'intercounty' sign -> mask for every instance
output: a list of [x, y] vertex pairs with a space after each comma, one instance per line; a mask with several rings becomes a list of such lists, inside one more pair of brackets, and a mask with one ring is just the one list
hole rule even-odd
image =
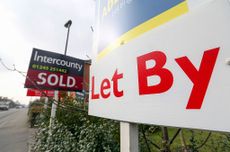
[[42, 89], [49, 90], [55, 90], [76, 91], [82, 91], [84, 60], [82, 60], [67, 56], [60, 54], [42, 50], [34, 48], [32, 54], [25, 84], [25, 87], [28, 88]]

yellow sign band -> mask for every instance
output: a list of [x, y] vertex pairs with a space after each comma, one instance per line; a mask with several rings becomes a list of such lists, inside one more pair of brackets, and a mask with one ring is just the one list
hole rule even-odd
[[97, 59], [98, 60], [102, 58], [106, 55], [113, 50], [126, 43], [139, 36], [144, 33], [157, 27], [179, 16], [188, 12], [188, 6], [186, 1], [185, 1], [175, 6], [168, 10], [149, 20], [132, 29], [124, 34], [98, 54]]

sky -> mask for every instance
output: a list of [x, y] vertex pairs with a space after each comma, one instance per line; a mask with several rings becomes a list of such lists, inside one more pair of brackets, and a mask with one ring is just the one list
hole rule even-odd
[[[69, 56], [82, 59], [86, 59], [91, 58], [92, 50], [92, 41], [93, 33], [90, 27], [94, 26], [95, 6], [95, 0], [41, 0], [37, 1], [25, 0], [0, 0], [0, 17], [1, 21], [0, 28], [0, 60], [8, 67], [14, 69], [14, 65], [17, 70], [27, 72], [32, 51], [32, 48], [36, 48], [59, 53], [64, 53], [67, 31], [64, 25], [70, 18], [73, 22], [70, 31], [69, 42], [67, 54]], [[27, 104], [35, 98], [33, 97], [26, 97], [27, 88], [24, 88], [25, 78], [17, 72], [8, 70], [0, 64], [0, 96], [7, 97], [15, 101], [18, 101], [23, 104]]]

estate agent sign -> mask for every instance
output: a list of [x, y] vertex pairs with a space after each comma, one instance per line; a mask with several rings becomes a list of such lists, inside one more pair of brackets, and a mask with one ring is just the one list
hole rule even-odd
[[[153, 16], [155, 19], [166, 12], [176, 8], [185, 10], [180, 12], [177, 18], [160, 26], [156, 27], [153, 21], [147, 26], [145, 23], [152, 19], [144, 20], [144, 24], [133, 25], [124, 32], [119, 30], [118, 34], [113, 38], [106, 40], [112, 40], [102, 42], [103, 36], [107, 37], [107, 34], [97, 36], [96, 38], [98, 57], [94, 60], [91, 68], [89, 114], [91, 115], [129, 122], [180, 127], [224, 131], [230, 132], [230, 121], [227, 121], [230, 114], [230, 68], [229, 64], [230, 52], [230, 4], [229, 0], [210, 0], [191, 11], [186, 12], [185, 5], [186, 1], [175, 1], [175, 3], [166, 6], [166, 2], [171, 3], [173, 1], [159, 1], [163, 4], [158, 10], [158, 16]], [[132, 10], [132, 5], [138, 2], [132, 0], [118, 8], [118, 4], [125, 1], [115, 1], [112, 6], [108, 5], [102, 6], [106, 1], [101, 0], [99, 5], [102, 11], [98, 13], [100, 21], [98, 22], [99, 30], [107, 30], [103, 24], [107, 24], [106, 19], [108, 16], [112, 20], [121, 11], [121, 22], [129, 24], [132, 19], [143, 13], [154, 13], [148, 10], [148, 6], [136, 11], [141, 14], [135, 14], [129, 13], [125, 21], [125, 9]], [[152, 25], [155, 28], [142, 32], [135, 28], [141, 29], [141, 25], [148, 27]], [[152, 3], [156, 1], [137, 1], [147, 6], [147, 2]], [[119, 19], [112, 26], [120, 25]], [[123, 35], [135, 36], [130, 39]], [[141, 32], [138, 36], [137, 31]], [[112, 31], [115, 32], [116, 28]]]
[[26, 88], [31, 88], [49, 90], [55, 90], [76, 91], [82, 91], [84, 61], [82, 60], [60, 54], [42, 50], [38, 49], [33, 49], [33, 50], [28, 71], [26, 80], [25, 85]]

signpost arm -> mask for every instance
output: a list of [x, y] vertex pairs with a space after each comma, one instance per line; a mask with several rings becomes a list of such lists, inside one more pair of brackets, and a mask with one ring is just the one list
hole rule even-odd
[[[68, 44], [69, 38], [70, 26], [72, 25], [72, 21], [70, 19], [64, 26], [68, 29], [67, 34], [65, 48], [64, 55], [66, 55], [67, 51]], [[68, 90], [67, 95], [70, 96], [70, 92]]]
[[139, 152], [138, 139], [138, 124], [124, 122], [120, 122], [120, 151], [123, 152]]
[[72, 25], [72, 21], [70, 19], [64, 26], [68, 29], [67, 34], [66, 40], [65, 49], [64, 55], [66, 55], [67, 51], [68, 44], [69, 38], [70, 26]]

